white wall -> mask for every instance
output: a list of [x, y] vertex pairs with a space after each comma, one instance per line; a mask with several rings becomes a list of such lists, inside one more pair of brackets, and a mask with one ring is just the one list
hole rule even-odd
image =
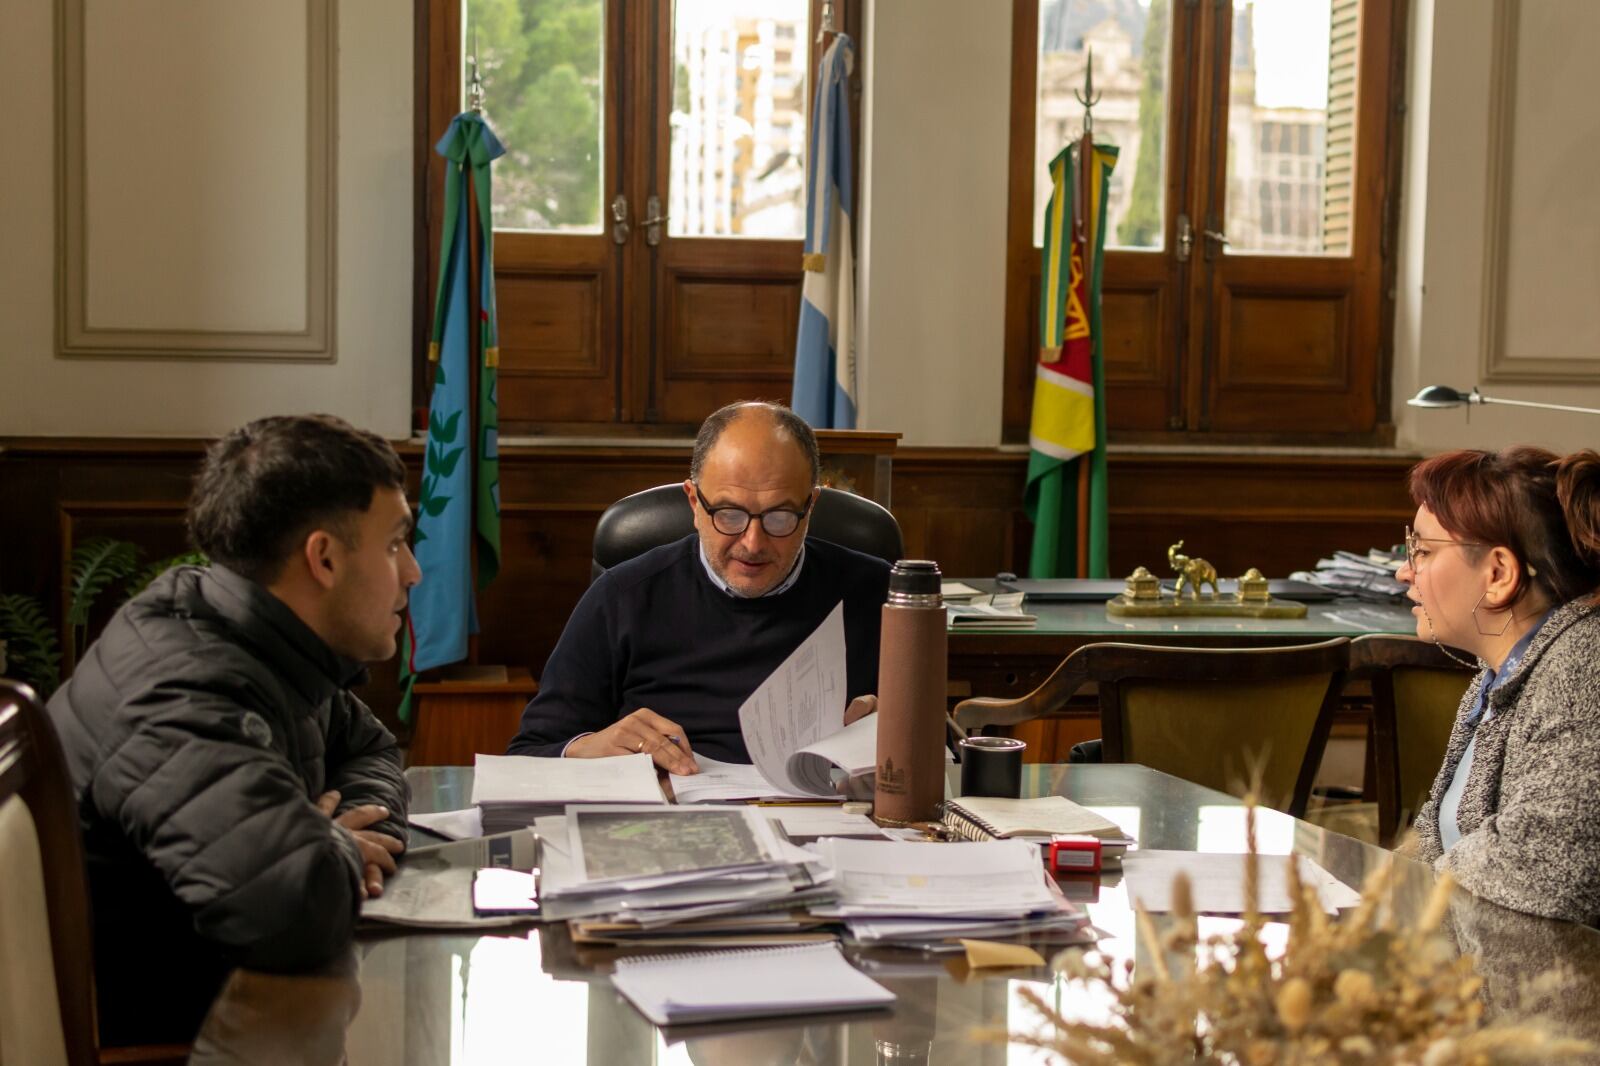
[[863, 31], [862, 198], [858, 268], [860, 427], [901, 431], [906, 445], [998, 445], [1002, 399], [1011, 5], [960, 0], [874, 0], [867, 5]]
[[[412, 254], [412, 7], [401, 0], [340, 0], [338, 25], [336, 194], [335, 359], [325, 363], [116, 358], [56, 358], [54, 333], [54, 55], [53, 4], [29, 0], [0, 0], [0, 143], [5, 146], [0, 177], [0, 233], [6, 236], [0, 263], [0, 357], [6, 385], [0, 400], [0, 434], [181, 437], [215, 435], [261, 414], [328, 411], [393, 438], [409, 435]], [[193, 153], [196, 167], [230, 158], [227, 140], [210, 139]], [[129, 50], [128, 63], [190, 64], [182, 48], [171, 48], [160, 58]], [[237, 124], [231, 134], [246, 143], [253, 130]], [[206, 93], [206, 79], [196, 77], [194, 92]], [[91, 17], [100, 0], [88, 0]]]
[[1504, 352], [1513, 360], [1542, 357], [1585, 359], [1587, 382], [1500, 383], [1483, 380], [1484, 306], [1495, 296], [1486, 282], [1486, 259], [1498, 201], [1490, 195], [1491, 127], [1496, 110], [1489, 75], [1498, 33], [1493, 0], [1414, 0], [1395, 335], [1394, 410], [1399, 446], [1431, 452], [1457, 447], [1496, 447], [1530, 441], [1562, 452], [1600, 443], [1600, 417], [1492, 407], [1466, 411], [1422, 411], [1403, 404], [1423, 384], [1445, 384], [1465, 390], [1478, 383], [1489, 396], [1600, 407], [1600, 200], [1592, 192], [1593, 175], [1600, 170], [1600, 69], [1594, 62], [1592, 43], [1600, 39], [1600, 5], [1586, 0], [1499, 0], [1516, 13], [1514, 41], [1515, 103], [1502, 153], [1508, 163], [1511, 195], [1503, 263]]
[[[259, 414], [325, 409], [396, 438], [407, 435], [410, 395], [412, 54], [410, 5], [399, 0], [342, 0], [338, 33], [336, 359], [331, 363], [56, 358], [54, 352], [53, 5], [27, 0], [0, 0], [0, 143], [6, 146], [0, 177], [0, 338], [6, 386], [0, 397], [0, 435], [214, 435]], [[858, 272], [862, 426], [900, 430], [911, 445], [994, 445], [999, 439], [1002, 376], [1011, 6], [954, 0], [869, 0], [864, 28], [863, 173]], [[1481, 380], [1491, 103], [1487, 74], [1495, 37], [1493, 0], [1413, 0], [1395, 336], [1394, 413], [1401, 448], [1427, 450], [1528, 440], [1567, 450], [1600, 441], [1600, 419], [1493, 408], [1464, 412], [1419, 412], [1402, 404], [1423, 383], [1469, 386]], [[1600, 35], [1600, 5], [1584, 0], [1523, 0], [1518, 26], [1517, 99], [1512, 130], [1513, 238], [1506, 258], [1506, 349], [1600, 356], [1600, 202], [1580, 184], [1600, 168], [1600, 69], [1581, 45]], [[1600, 371], [1591, 384], [1489, 384], [1490, 395], [1600, 406]], [[207, 144], [196, 160], [227, 155], [227, 142]]]

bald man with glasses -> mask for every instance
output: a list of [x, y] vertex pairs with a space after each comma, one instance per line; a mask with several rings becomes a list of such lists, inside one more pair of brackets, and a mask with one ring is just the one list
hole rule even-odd
[[685, 492], [694, 513], [695, 533], [611, 568], [592, 585], [574, 611], [540, 679], [540, 692], [528, 706], [508, 753], [542, 756], [595, 757], [645, 752], [671, 773], [696, 773], [695, 753], [726, 762], [750, 762], [740, 730], [737, 710], [749, 695], [842, 601], [846, 638], [848, 721], [875, 707], [879, 618], [887, 593], [889, 566], [882, 560], [806, 536], [809, 515], [820, 492], [818, 447], [812, 429], [789, 409], [767, 403], [739, 403], [714, 412], [699, 429]]

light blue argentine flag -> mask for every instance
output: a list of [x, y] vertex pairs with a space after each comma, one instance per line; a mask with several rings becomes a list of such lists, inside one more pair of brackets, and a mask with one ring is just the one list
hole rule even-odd
[[814, 99], [812, 128], [807, 165], [807, 219], [803, 261], [804, 275], [797, 341], [792, 408], [815, 428], [854, 429], [856, 420], [857, 373], [854, 345], [854, 272], [851, 224], [853, 205], [853, 163], [848, 104], [849, 77], [853, 69], [854, 47], [849, 37], [839, 33], [823, 55]]

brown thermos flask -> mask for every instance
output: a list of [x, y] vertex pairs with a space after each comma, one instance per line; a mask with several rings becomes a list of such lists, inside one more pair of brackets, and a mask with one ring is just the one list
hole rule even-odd
[[946, 616], [941, 597], [941, 574], [935, 561], [901, 559], [891, 570], [887, 602], [882, 611], [878, 684], [877, 763], [874, 816], [883, 825], [933, 820], [944, 793], [944, 746], [947, 684]]

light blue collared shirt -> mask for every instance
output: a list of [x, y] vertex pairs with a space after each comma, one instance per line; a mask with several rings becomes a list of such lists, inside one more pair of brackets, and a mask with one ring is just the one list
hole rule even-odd
[[1448, 788], [1440, 802], [1438, 821], [1442, 850], [1449, 850], [1461, 837], [1458, 820], [1459, 805], [1462, 793], [1469, 777], [1474, 756], [1477, 726], [1493, 717], [1489, 702], [1489, 693], [1514, 673], [1534, 637], [1552, 612], [1547, 612], [1530, 631], [1517, 642], [1507, 655], [1498, 672], [1489, 671], [1481, 688], [1477, 704], [1469, 717], [1474, 733], [1463, 754]]
[[[703, 542], [698, 544], [699, 558], [707, 574], [715, 586], [731, 597], [746, 598], [742, 593], [733, 588], [712, 568], [705, 550]], [[805, 546], [802, 542], [802, 547], [788, 575], [774, 588], [763, 594], [761, 598], [777, 595], [787, 591], [798, 581], [805, 557]]]

